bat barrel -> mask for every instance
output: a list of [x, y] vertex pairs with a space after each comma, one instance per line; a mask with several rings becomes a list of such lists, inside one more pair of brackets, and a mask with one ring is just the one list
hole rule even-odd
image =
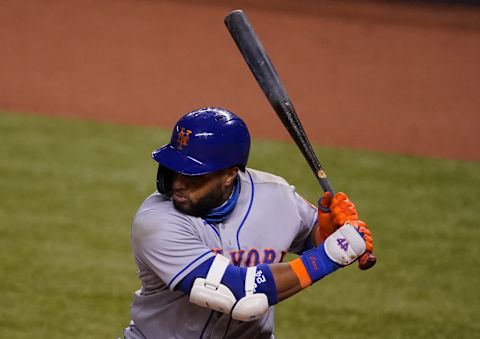
[[261, 42], [254, 30], [247, 17], [242, 10], [234, 10], [225, 17], [225, 24], [256, 80], [279, 118], [301, 151], [318, 181], [324, 191], [329, 191], [335, 193], [328, 180], [325, 172], [318, 160], [292, 104], [291, 100]]
[[242, 10], [235, 10], [225, 17], [225, 24], [240, 51], [264, 93], [269, 101], [282, 102], [282, 99], [287, 98], [288, 95], [274, 67], [248, 19]]

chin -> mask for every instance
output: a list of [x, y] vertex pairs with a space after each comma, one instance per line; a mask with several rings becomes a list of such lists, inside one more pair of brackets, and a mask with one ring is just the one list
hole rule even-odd
[[188, 204], [183, 204], [177, 203], [174, 201], [173, 203], [175, 208], [180, 212], [194, 217], [200, 217], [203, 215], [197, 212], [195, 208], [194, 208]]
[[190, 209], [187, 204], [181, 204], [174, 201], [173, 200], [173, 204], [175, 208], [176, 209], [181, 212], [186, 214], [190, 214]]
[[214, 208], [221, 205], [223, 202], [223, 193], [219, 190], [212, 190], [211, 192], [194, 203], [188, 199], [184, 201], [179, 202], [173, 199], [173, 203], [176, 209], [182, 213], [192, 216], [197, 217], [203, 217], [207, 216], [210, 211]]

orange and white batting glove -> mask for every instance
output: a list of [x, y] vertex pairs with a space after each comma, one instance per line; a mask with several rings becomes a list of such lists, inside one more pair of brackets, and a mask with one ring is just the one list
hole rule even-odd
[[325, 192], [319, 202], [318, 215], [318, 225], [316, 237], [317, 241], [322, 242], [329, 236], [348, 221], [353, 221], [358, 220], [358, 214], [354, 203], [350, 201], [346, 194], [341, 192], [337, 193], [332, 197], [331, 192]]
[[348, 220], [347, 223], [352, 225], [362, 237], [364, 239], [366, 246], [366, 252], [373, 253], [373, 240], [370, 231], [367, 226], [366, 223], [360, 220]]

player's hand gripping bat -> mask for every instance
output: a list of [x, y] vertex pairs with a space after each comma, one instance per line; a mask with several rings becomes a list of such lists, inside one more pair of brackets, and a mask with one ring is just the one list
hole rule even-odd
[[[243, 11], [241, 10], [236, 10], [229, 13], [225, 18], [225, 24], [245, 60], [271, 105], [302, 153], [322, 188], [325, 192], [328, 191], [334, 195], [335, 193], [328, 180], [326, 173], [322, 167], [308, 139], [301, 123], [295, 111], [289, 96], [286, 91], [264, 48]], [[366, 252], [359, 259], [359, 265], [360, 269], [367, 269], [373, 266], [376, 262], [376, 258], [373, 254]]]

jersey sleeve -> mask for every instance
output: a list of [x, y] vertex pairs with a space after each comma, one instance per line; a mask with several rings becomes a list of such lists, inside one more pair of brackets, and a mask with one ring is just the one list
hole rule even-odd
[[305, 243], [307, 242], [313, 228], [317, 221], [317, 208], [301, 196], [294, 190], [293, 195], [292, 202], [298, 215], [299, 224], [297, 234], [292, 243], [289, 249], [289, 253], [297, 253], [301, 252], [304, 248]]
[[189, 218], [173, 214], [163, 213], [153, 210], [149, 210], [136, 215], [133, 221], [132, 230], [132, 244], [137, 263], [148, 266], [171, 290], [189, 273], [205, 261], [214, 256], [212, 252], [200, 238], [192, 224]]

